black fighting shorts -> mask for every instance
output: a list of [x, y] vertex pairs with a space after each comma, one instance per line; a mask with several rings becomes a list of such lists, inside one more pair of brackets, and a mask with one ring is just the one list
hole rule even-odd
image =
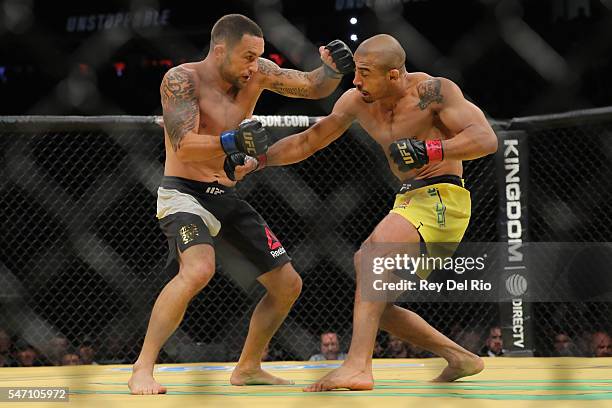
[[[208, 183], [176, 177], [164, 176], [158, 190], [157, 215], [161, 228], [168, 240], [169, 252], [167, 268], [174, 274], [178, 271], [178, 257], [177, 248], [181, 252], [194, 245], [201, 244], [211, 244], [217, 249], [219, 245], [231, 246], [235, 254], [240, 254], [256, 267], [258, 276], [291, 261], [286, 251], [262, 217], [245, 201], [238, 196], [234, 188], [225, 186], [218, 183]], [[225, 260], [216, 252], [216, 257], [223, 266]]]

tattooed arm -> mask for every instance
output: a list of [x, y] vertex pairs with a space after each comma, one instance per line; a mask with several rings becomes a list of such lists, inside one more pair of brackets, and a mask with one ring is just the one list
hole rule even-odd
[[433, 78], [421, 82], [417, 86], [419, 97], [418, 107], [422, 110], [431, 108], [441, 121], [443, 125], [456, 135], [452, 138], [442, 141], [443, 159], [460, 160], [471, 160], [496, 152], [498, 143], [496, 135], [480, 109], [465, 99], [459, 87], [450, 80], [443, 78]]
[[194, 71], [182, 66], [178, 66], [171, 69], [165, 74], [160, 87], [165, 132], [176, 155], [182, 161], [201, 161], [225, 154], [221, 146], [219, 137], [197, 134], [200, 119], [197, 89], [196, 75]]
[[291, 69], [284, 69], [279, 67], [276, 63], [264, 58], [258, 58], [259, 65], [258, 72], [261, 76], [264, 88], [285, 96], [296, 98], [319, 99], [326, 97], [331, 94], [340, 82], [341, 77], [335, 76], [328, 76], [322, 66], [310, 72], [304, 72]]

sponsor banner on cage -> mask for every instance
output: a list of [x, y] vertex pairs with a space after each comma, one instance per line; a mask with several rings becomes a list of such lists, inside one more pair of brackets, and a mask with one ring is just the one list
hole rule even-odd
[[512, 309], [512, 321], [526, 316], [516, 311], [522, 303], [541, 302], [563, 302], [612, 301], [612, 282], [607, 271], [612, 260], [612, 243], [553, 243], [525, 243], [523, 249], [529, 261], [529, 268], [509, 274], [504, 273], [505, 261], [509, 247], [509, 243], [486, 243], [364, 244], [359, 252], [358, 283], [362, 298], [369, 301], [482, 302], [507, 303]]
[[531, 353], [532, 334], [531, 319], [532, 315], [531, 306], [527, 299], [532, 292], [530, 288], [532, 283], [528, 277], [532, 272], [529, 268], [530, 257], [525, 250], [529, 238], [528, 231], [528, 201], [529, 195], [528, 182], [529, 178], [528, 143], [527, 133], [521, 131], [507, 131], [499, 133], [499, 147], [496, 157], [496, 172], [499, 195], [498, 230], [499, 241], [507, 243], [507, 250], [500, 261], [501, 265], [498, 281], [501, 286], [506, 285], [512, 294], [511, 298], [499, 303], [502, 332], [505, 344], [510, 344], [509, 353]]
[[270, 127], [308, 127], [310, 124], [310, 120], [309, 116], [301, 115], [253, 115], [252, 118], [261, 122], [263, 126]]

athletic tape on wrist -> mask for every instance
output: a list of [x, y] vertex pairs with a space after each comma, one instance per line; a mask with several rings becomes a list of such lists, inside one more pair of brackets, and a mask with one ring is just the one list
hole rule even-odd
[[266, 167], [267, 161], [267, 156], [266, 154], [262, 154], [256, 157], [256, 158], [258, 162], [257, 166], [254, 171], [257, 171], [262, 169]]
[[442, 144], [441, 140], [428, 140], [425, 142], [427, 154], [430, 162], [441, 161], [444, 157]]

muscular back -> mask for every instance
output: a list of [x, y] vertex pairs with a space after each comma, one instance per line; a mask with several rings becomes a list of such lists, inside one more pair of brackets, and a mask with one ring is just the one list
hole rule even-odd
[[364, 102], [357, 90], [350, 90], [350, 103], [354, 110], [356, 119], [368, 134], [381, 145], [386, 155], [391, 171], [401, 180], [426, 178], [445, 174], [462, 175], [462, 165], [460, 160], [446, 160], [435, 163], [431, 163], [420, 168], [407, 172], [400, 172], [397, 166], [390, 157], [389, 146], [393, 141], [404, 138], [415, 138], [419, 140], [450, 139], [456, 136], [441, 121], [436, 108], [443, 102], [444, 95], [440, 90], [440, 80], [423, 73], [411, 73], [406, 95], [402, 98], [392, 107], [385, 107], [377, 102], [371, 103]]

